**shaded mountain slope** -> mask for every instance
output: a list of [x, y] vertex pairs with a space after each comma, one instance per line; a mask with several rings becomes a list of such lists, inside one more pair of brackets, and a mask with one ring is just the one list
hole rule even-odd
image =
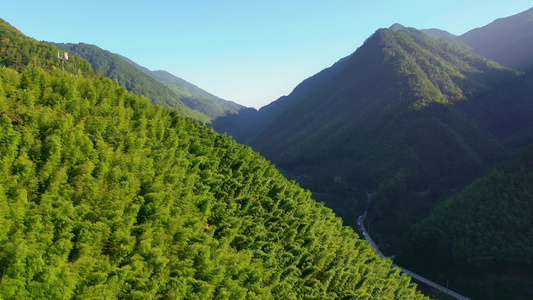
[[442, 43], [413, 28], [396, 31], [383, 29], [376, 32], [350, 58], [345, 68], [294, 106], [282, 112], [276, 120], [251, 141], [252, 147], [294, 175], [306, 175], [302, 184], [319, 193], [334, 194], [344, 199], [345, 204], [339, 214], [345, 214], [354, 199], [359, 199], [359, 205], [363, 205], [368, 193], [375, 192], [371, 205], [374, 209], [371, 215], [377, 222], [376, 228], [388, 239], [395, 240], [402, 237], [401, 228], [406, 229], [417, 221], [418, 215], [426, 213], [451, 189], [465, 185], [506, 156], [506, 143], [523, 143], [528, 141], [533, 117], [530, 95], [531, 85], [528, 78], [448, 43]]
[[[0, 255], [0, 299], [136, 298], [231, 299], [261, 298], [290, 299], [301, 298], [342, 299], [423, 299], [408, 277], [392, 267], [390, 261], [379, 258], [369, 246], [328, 209], [310, 198], [310, 193], [284, 178], [270, 163], [249, 148], [190, 119], [179, 116], [177, 110], [154, 105], [145, 98], [130, 93], [115, 80], [92, 73], [71, 73], [55, 65], [47, 66], [48, 54], [58, 50], [49, 44], [36, 42], [19, 35], [9, 39], [7, 52], [33, 55], [34, 60], [17, 64], [17, 69], [0, 66]], [[0, 34], [12, 29], [3, 23]], [[80, 60], [80, 65], [91, 66]]]
[[243, 108], [236, 114], [231, 114], [215, 119], [212, 123], [215, 130], [220, 133], [228, 133], [239, 142], [248, 144], [253, 137], [258, 135], [284, 111], [296, 105], [313, 91], [344, 69], [350, 57], [345, 57], [337, 62], [333, 65], [310, 77], [301, 82], [289, 95], [283, 96], [267, 105], [261, 108], [257, 111], [249, 108]]
[[531, 9], [509, 17], [498, 19], [491, 23], [480, 28], [474, 29], [458, 37], [458, 39], [470, 46], [474, 52], [508, 67], [523, 71], [533, 67], [533, 7]]
[[284, 111], [296, 105], [316, 89], [336, 75], [344, 69], [348, 63], [350, 56], [341, 59], [330, 67], [325, 69], [311, 77], [307, 78], [294, 88], [294, 90], [289, 95], [284, 96], [273, 102], [261, 108], [258, 115], [259, 122], [254, 125], [254, 134], [260, 134], [261, 131], [271, 123]]
[[426, 218], [413, 228], [409, 247], [400, 258], [409, 261], [410, 265], [424, 271], [462, 284], [471, 291], [470, 295], [474, 298], [487, 299], [502, 299], [502, 295], [515, 299], [531, 299], [533, 295], [531, 275], [533, 264], [533, 146], [529, 146], [521, 150], [507, 161], [496, 168], [489, 174], [477, 180], [462, 191], [440, 205]]

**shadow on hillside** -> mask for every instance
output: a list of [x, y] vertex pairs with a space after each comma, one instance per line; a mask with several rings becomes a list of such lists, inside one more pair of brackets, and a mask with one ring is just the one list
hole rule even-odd
[[211, 121], [211, 125], [218, 133], [222, 134], [226, 133], [229, 137], [230, 136], [238, 142], [242, 144], [248, 144], [249, 141], [253, 134], [254, 126], [258, 118], [259, 113], [256, 109], [252, 108], [244, 107], [239, 110], [238, 113], [230, 113], [224, 116], [217, 117]]

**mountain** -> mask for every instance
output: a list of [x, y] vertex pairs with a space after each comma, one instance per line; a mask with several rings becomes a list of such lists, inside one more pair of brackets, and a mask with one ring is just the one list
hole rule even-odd
[[421, 31], [425, 33], [431, 37], [440, 41], [440, 42], [444, 42], [461, 47], [468, 50], [472, 50], [470, 46], [463, 42], [459, 40], [457, 36], [448, 32], [444, 30], [433, 28], [429, 29], [422, 29]]
[[0, 36], [2, 40], [0, 78], [0, 227], [0, 299], [134, 298], [139, 299], [167, 298], [178, 299], [292, 299], [301, 298], [332, 299], [424, 299], [408, 276], [374, 253], [373, 249], [329, 210], [312, 199], [310, 193], [282, 176], [274, 166], [251, 149], [189, 118], [182, 118], [175, 109], [153, 105], [148, 99], [129, 92], [115, 80], [92, 71], [88, 62], [78, 57], [58, 64], [55, 46], [27, 38], [1, 19]]
[[182, 115], [191, 117], [206, 123], [210, 122], [214, 118], [231, 113], [235, 113], [243, 107], [235, 103], [221, 99], [180, 78], [176, 77], [169, 73], [164, 71], [151, 71], [122, 56], [103, 50], [96, 46], [82, 43], [78, 44], [55, 44], [55, 45], [68, 52], [79, 56], [88, 60], [95, 69], [102, 71], [105, 75], [118, 80], [119, 84], [123, 85], [130, 91], [139, 95], [143, 95], [152, 100], [153, 104], [166, 105], [178, 109]]
[[330, 67], [325, 69], [313, 76], [302, 81], [288, 96], [284, 96], [269, 104], [263, 107], [259, 111], [258, 118], [260, 121], [255, 125], [254, 130], [256, 133], [260, 132], [279, 116], [280, 113], [293, 107], [310, 94], [318, 87], [329, 80], [343, 70], [347, 65], [349, 60], [349, 56], [341, 59]]
[[483, 27], [474, 29], [458, 37], [458, 39], [471, 47], [473, 51], [485, 57], [500, 63], [501, 65], [523, 71], [533, 68], [533, 7], [531, 9], [509, 17], [498, 19], [491, 23]]
[[192, 109], [199, 111], [214, 119], [229, 114], [234, 114], [245, 107], [234, 102], [222, 99], [190, 83], [163, 70], [155, 71], [151, 71], [146, 68], [139, 65], [127, 58], [123, 57], [124, 61], [125, 60], [139, 70], [163, 84], [172, 90], [175, 94], [179, 96], [180, 100]]
[[60, 54], [62, 57], [65, 53], [59, 53], [60, 49], [51, 46], [47, 43], [43, 42], [36, 42], [35, 40], [24, 35], [17, 29], [13, 27], [2, 19], [0, 19], [0, 66], [8, 67], [19, 71], [28, 65], [39, 66], [43, 68], [50, 69], [57, 67], [76, 75], [86, 74], [87, 75], [95, 75], [95, 72], [87, 61], [76, 57], [71, 57], [70, 62], [65, 65], [59, 58]]
[[104, 75], [117, 80], [119, 84], [126, 87], [130, 92], [147, 97], [154, 103], [164, 106], [169, 106], [178, 110], [181, 115], [190, 117], [205, 122], [209, 121], [209, 117], [188, 107], [170, 90], [162, 85], [154, 79], [146, 75], [130, 65], [121, 56], [102, 49], [96, 46], [82, 43], [77, 44], [67, 43], [69, 44], [53, 43], [57, 47], [71, 54], [79, 56], [89, 61], [94, 69], [101, 71]]
[[[425, 224], [444, 222], [442, 218], [428, 223], [418, 223], [453, 194], [468, 186], [476, 179], [489, 173], [495, 165], [505, 160], [512, 152], [533, 142], [533, 75], [506, 68], [468, 50], [470, 46], [444, 31], [435, 29], [420, 31], [397, 24], [388, 29], [379, 29], [354, 53], [326, 72], [309, 78], [288, 97], [283, 97], [263, 109], [247, 124], [251, 129], [245, 141], [304, 187], [310, 189], [316, 199], [322, 201], [349, 225], [355, 227], [357, 216], [368, 208], [373, 236], [386, 254], [397, 254], [406, 267], [420, 267], [423, 273], [443, 280], [443, 274], [464, 276], [459, 289], [486, 296], [468, 284], [478, 279], [487, 282], [475, 283], [486, 288], [498, 278], [502, 263], [481, 267], [488, 272], [480, 279], [469, 273], [459, 273], [451, 262], [439, 273], [437, 268], [442, 264], [431, 264], [445, 248], [438, 251], [430, 247], [439, 234], [429, 241], [420, 239], [418, 251], [409, 258], [407, 249], [412, 246], [411, 236], [416, 228], [425, 228]], [[457, 227], [427, 228], [453, 237], [442, 242], [463, 241], [468, 228], [456, 229], [465, 220], [478, 220], [474, 211], [484, 204], [480, 201], [477, 207], [451, 221]], [[531, 269], [528, 264], [516, 277], [497, 286], [508, 291], [516, 288], [513, 294], [521, 297], [529, 292], [516, 287]], [[491, 236], [490, 221], [475, 230], [475, 238]], [[470, 247], [469, 255], [452, 258], [458, 262], [470, 259], [479, 263]], [[505, 255], [499, 241], [490, 246], [493, 254]], [[520, 210], [507, 214], [521, 220], [530, 220]], [[502, 179], [500, 187], [509, 188], [504, 175], [496, 178]], [[517, 228], [522, 232], [528, 221]], [[524, 239], [521, 247], [528, 244], [529, 239]], [[423, 256], [428, 249], [427, 259]]]
[[531, 299], [533, 295], [531, 273], [533, 263], [533, 144], [520, 150], [506, 161], [495, 168], [492, 172], [476, 181], [440, 205], [418, 224], [413, 229], [410, 235], [411, 241], [401, 258], [415, 268], [424, 272], [439, 276], [442, 280], [447, 279], [453, 280], [455, 285], [459, 284], [469, 287], [471, 297], [482, 299], [502, 299], [502, 295], [514, 299]]
[[344, 69], [350, 57], [346, 57], [341, 59], [333, 65], [310, 77], [301, 82], [289, 95], [283, 96], [267, 105], [261, 108], [257, 111], [250, 109], [241, 109], [238, 114], [230, 114], [226, 116], [215, 119], [212, 123], [215, 130], [220, 133], [228, 133], [239, 142], [248, 144], [251, 138], [259, 133], [272, 122], [284, 111], [298, 104], [303, 99], [319, 86], [330, 79], [339, 72]]
[[345, 67], [313, 90], [296, 104], [277, 112], [278, 117], [250, 140], [251, 146], [295, 178], [299, 178], [302, 185], [312, 190], [315, 196], [331, 207], [350, 224], [365, 207], [367, 199], [371, 199], [369, 215], [379, 236], [378, 241], [400, 248], [409, 227], [418, 222], [419, 216], [428, 214], [436, 204], [449, 195], [449, 190], [464, 187], [507, 156], [511, 148], [525, 145], [532, 140], [531, 132], [533, 113], [530, 96], [532, 92], [530, 77], [508, 69], [452, 44], [440, 42], [417, 30], [400, 28], [400, 30], [381, 29], [368, 39], [348, 60]]

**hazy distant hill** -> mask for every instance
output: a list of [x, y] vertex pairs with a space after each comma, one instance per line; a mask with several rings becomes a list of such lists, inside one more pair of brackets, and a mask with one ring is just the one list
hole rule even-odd
[[206, 91], [164, 70], [152, 71], [139, 65], [127, 58], [123, 57], [126, 61], [142, 72], [155, 79], [166, 86], [176, 94], [182, 102], [192, 109], [199, 111], [209, 116], [214, 119], [229, 114], [234, 114], [244, 107], [234, 102], [225, 100], [213, 95]]
[[55, 44], [59, 47], [68, 52], [82, 57], [90, 61], [94, 68], [102, 71], [105, 75], [116, 79], [130, 91], [137, 94], [145, 96], [157, 104], [166, 105], [176, 108], [185, 116], [189, 116], [204, 122], [210, 122], [212, 119], [229, 114], [235, 114], [244, 107], [231, 101], [224, 100], [211, 94], [188, 82], [165, 71], [151, 71], [146, 68], [139, 65], [127, 58], [101, 49], [96, 46], [81, 43], [79, 44]]
[[325, 69], [318, 73], [306, 79], [296, 86], [292, 92], [288, 96], [284, 96], [269, 104], [263, 107], [259, 111], [259, 121], [254, 128], [256, 134], [260, 132], [278, 117], [283, 112], [295, 106], [306, 97], [323, 84], [343, 70], [347, 66], [350, 56], [341, 59], [330, 67]]
[[471, 47], [465, 43], [459, 40], [456, 35], [450, 33], [444, 30], [436, 29], [437, 28], [433, 28], [429, 29], [426, 29], [420, 30], [435, 39], [440, 40], [438, 41], [444, 42], [461, 47], [468, 50], [471, 50]]
[[67, 43], [69, 44], [53, 43], [54, 45], [71, 54], [76, 55], [88, 60], [95, 69], [101, 71], [104, 75], [117, 80], [120, 85], [124, 86], [132, 93], [145, 96], [156, 104], [173, 107], [179, 111], [181, 115], [190, 117], [205, 122], [209, 121], [209, 117], [188, 107], [170, 90], [166, 87], [162, 85], [156, 80], [148, 76], [135, 68], [125, 61], [121, 56], [102, 49], [96, 46], [82, 43], [77, 44]]
[[346, 57], [341, 59], [333, 65], [310, 77], [301, 82], [289, 95], [283, 96], [267, 105], [261, 108], [257, 111], [250, 109], [243, 109], [237, 114], [231, 114], [217, 119], [213, 121], [214, 129], [222, 133], [227, 132], [233, 136], [238, 141], [244, 143], [249, 143], [251, 138], [258, 135], [266, 127], [277, 118], [280, 114], [294, 106], [316, 89], [344, 69], [350, 57]]
[[533, 7], [531, 9], [509, 17], [498, 19], [491, 23], [480, 28], [474, 29], [458, 37], [458, 39], [467, 44], [477, 53], [485, 57], [493, 60], [505, 66], [524, 71], [533, 67]]

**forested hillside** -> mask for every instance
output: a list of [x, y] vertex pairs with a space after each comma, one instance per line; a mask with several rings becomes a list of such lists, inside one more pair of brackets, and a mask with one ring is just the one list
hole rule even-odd
[[[262, 130], [251, 132], [250, 145], [312, 191], [316, 198], [323, 201], [349, 224], [355, 227], [357, 218], [365, 209], [369, 209], [369, 227], [373, 237], [387, 255], [397, 254], [403, 267], [412, 267], [437, 280], [451, 279], [458, 289], [485, 299], [490, 295], [513, 295], [519, 299], [528, 299], [530, 282], [525, 280], [532, 267], [528, 260], [530, 239], [519, 237], [528, 231], [530, 213], [524, 201], [531, 200], [528, 190], [529, 173], [523, 171], [496, 173], [483, 181], [494, 189], [479, 197], [479, 203], [466, 207], [468, 196], [456, 196], [465, 203], [455, 206], [459, 200], [443, 205], [449, 213], [431, 217], [416, 227], [416, 241], [411, 240], [412, 226], [416, 225], [440, 203], [488, 172], [517, 149], [533, 142], [533, 72], [521, 73], [501, 66], [467, 50], [467, 46], [448, 33], [437, 30], [425, 30], [429, 34], [397, 24], [391, 29], [379, 30], [345, 62], [345, 66], [326, 80], [314, 79], [320, 83], [294, 102], [281, 98], [275, 102]], [[485, 203], [497, 203], [492, 207], [480, 208]], [[493, 216], [489, 218], [480, 214], [479, 209]], [[522, 258], [528, 262], [519, 266]], [[508, 224], [499, 225], [504, 218]]]
[[400, 258], [405, 262], [426, 273], [438, 274], [442, 278], [452, 279], [477, 294], [471, 297], [482, 299], [531, 299], [533, 295], [531, 273], [533, 266], [533, 146], [529, 146], [495, 169], [489, 175], [477, 180], [465, 189], [437, 207], [430, 215], [413, 228], [409, 247]]
[[101, 71], [106, 76], [117, 80], [120, 85], [125, 87], [132, 93], [145, 96], [154, 103], [164, 106], [169, 106], [178, 110], [182, 116], [188, 116], [204, 122], [208, 122], [210, 117], [189, 107], [180, 100], [179, 96], [156, 80], [133, 66], [127, 61], [119, 55], [103, 50], [96, 46], [82, 43], [78, 44], [67, 44], [55, 43], [53, 44], [72, 55], [76, 55], [90, 62], [93, 69]]
[[386, 244], [398, 245], [409, 227], [417, 222], [420, 215], [425, 215], [452, 190], [463, 187], [479, 176], [490, 170], [491, 166], [506, 157], [509, 145], [523, 145], [531, 140], [533, 113], [530, 96], [532, 92], [530, 78], [496, 64], [452, 44], [440, 42], [415, 29], [387, 30], [376, 31], [350, 58], [345, 69], [323, 84], [296, 105], [282, 112], [275, 121], [251, 141], [252, 147], [302, 181], [302, 185], [311, 189], [320, 200], [324, 200], [349, 222], [357, 215], [350, 210], [354, 204], [356, 209], [364, 209], [367, 199], [372, 195], [370, 219], [374, 224], [378, 240]]
[[23, 36], [3, 21], [0, 33], [2, 38], [0, 83], [0, 227], [0, 299], [130, 298], [135, 299], [169, 298], [174, 299], [288, 299], [303, 298], [326, 299], [424, 299], [407, 276], [376, 255], [367, 242], [361, 239], [327, 208], [311, 199], [310, 193], [284, 178], [271, 164], [248, 147], [178, 114], [176, 110], [153, 105], [145, 98], [130, 93], [116, 81], [94, 74], [86, 61], [79, 60], [77, 73], [69, 63], [64, 69], [54, 61], [56, 48]]
[[38, 42], [24, 35], [17, 29], [13, 27], [2, 19], [0, 19], [0, 65], [17, 70], [21, 70], [21, 68], [29, 65], [38, 66], [49, 70], [54, 67], [58, 67], [76, 75], [82, 74], [87, 75], [96, 75], [91, 66], [86, 60], [75, 57], [70, 58], [71, 64], [63, 65], [58, 58], [59, 55], [64, 55], [64, 53], [59, 53], [60, 49], [51, 46], [47, 43]]
[[208, 123], [217, 118], [232, 114], [233, 115], [238, 114], [240, 110], [246, 108], [236, 103], [222, 99], [209, 93], [194, 85], [165, 71], [152, 71], [136, 63], [125, 57], [101, 49], [96, 46], [81, 43], [79, 44], [54, 44], [61, 48], [88, 60], [94, 68], [102, 71], [105, 75], [117, 80], [131, 92], [136, 94], [143, 95], [150, 99], [153, 103], [165, 105], [178, 109], [182, 115], [191, 117], [198, 120]]
[[231, 114], [237, 114], [242, 109], [246, 108], [234, 102], [233, 102], [222, 99], [207, 92], [188, 82], [165, 71], [150, 71], [148, 74], [171, 89], [175, 94], [179, 95], [180, 99], [191, 108], [204, 113], [214, 119]]

